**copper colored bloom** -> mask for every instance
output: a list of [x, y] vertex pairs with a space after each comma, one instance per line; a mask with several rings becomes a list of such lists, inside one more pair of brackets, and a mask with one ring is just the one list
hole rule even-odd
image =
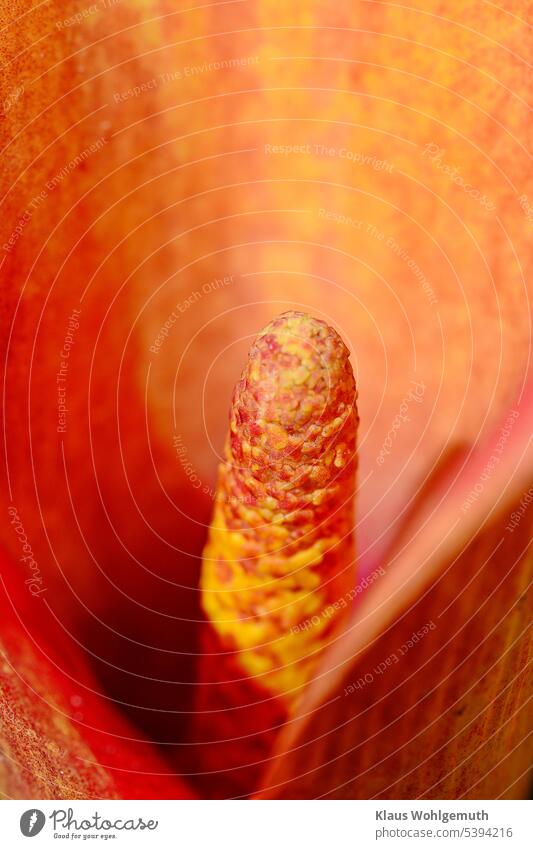
[[[531, 540], [533, 526], [531, 320], [533, 187], [529, 64], [533, 37], [526, 0], [414, 3], [255, 0], [185, 3], [0, 0], [0, 151], [0, 350], [2, 363], [0, 505], [0, 794], [18, 799], [186, 796], [197, 793], [288, 798], [519, 798], [528, 793], [531, 758]], [[268, 403], [279, 363], [256, 347], [244, 375], [258, 393], [238, 390], [234, 416], [241, 415], [240, 431], [231, 437], [214, 505], [218, 468], [227, 432], [228, 401], [256, 332], [288, 309], [323, 318], [340, 332], [358, 376], [357, 517], [348, 519], [353, 453], [340, 453], [334, 476], [307, 486], [290, 444], [293, 413], [306, 431], [306, 404], [322, 401], [295, 379], [317, 369], [289, 369], [295, 407]], [[330, 393], [320, 415], [327, 428], [336, 392], [352, 388], [344, 347], [315, 320], [297, 320], [295, 364], [310, 329], [341, 355], [328, 363]], [[325, 446], [327, 453], [352, 440], [355, 415]], [[351, 545], [341, 524], [357, 528], [357, 575]], [[286, 569], [315, 546], [318, 562]], [[277, 509], [283, 496], [301, 506], [297, 513]], [[315, 474], [326, 470], [309, 439]], [[355, 603], [343, 609], [347, 581]], [[255, 415], [270, 427], [251, 432]], [[297, 604], [285, 602], [293, 580]]]
[[251, 789], [272, 744], [274, 733], [310, 679], [322, 651], [348, 612], [355, 573], [353, 494], [355, 482], [357, 409], [355, 384], [347, 348], [332, 327], [303, 313], [288, 312], [268, 324], [252, 346], [246, 366], [234, 392], [224, 461], [220, 468], [215, 510], [204, 555], [201, 583], [203, 606], [209, 621], [204, 638], [197, 694], [196, 734], [215, 744], [199, 748], [198, 761], [207, 770], [249, 765], [248, 775], [242, 770], [225, 775], [225, 781]]

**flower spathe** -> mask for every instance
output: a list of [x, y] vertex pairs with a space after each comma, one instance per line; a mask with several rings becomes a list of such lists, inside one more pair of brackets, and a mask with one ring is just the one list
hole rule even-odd
[[[90, 661], [113, 714], [126, 711], [148, 738], [162, 742], [166, 763], [180, 773], [179, 747], [193, 699], [201, 553], [212, 512], [216, 470], [225, 434], [227, 404], [252, 336], [283, 310], [301, 309], [338, 328], [351, 351], [359, 392], [358, 568], [361, 579], [381, 567], [387, 572], [365, 590], [357, 615], [366, 622], [338, 643], [307, 697], [316, 720], [290, 720], [262, 780], [267, 794], [409, 795], [431, 787], [430, 795], [524, 794], [527, 754], [523, 730], [526, 603], [517, 604], [529, 572], [521, 547], [529, 538], [529, 510], [512, 532], [504, 530], [528, 489], [527, 384], [530, 334], [526, 281], [531, 271], [529, 205], [533, 196], [526, 134], [529, 118], [524, 64], [531, 51], [524, 2], [505, 2], [500, 8], [444, 2], [435, 9], [360, 3], [334, 9], [329, 3], [226, 2], [183, 11], [166, 2], [112, 4], [73, 22], [85, 5], [77, 0], [62, 6], [2, 3], [2, 147], [9, 166], [2, 179], [1, 255], [5, 425], [2, 542], [15, 571], [9, 594], [20, 614], [15, 639], [4, 643], [6, 660], [36, 634], [30, 666], [39, 671], [41, 637], [30, 603], [50, 610], [79, 660], [64, 660], [65, 671]], [[10, 762], [2, 791], [9, 796], [65, 795], [55, 768], [38, 784], [24, 768], [7, 712], [1, 710], [2, 747]], [[16, 507], [47, 592], [33, 599], [22, 584], [29, 576], [6, 508]], [[437, 626], [383, 675], [372, 673], [431, 619]], [[519, 414], [493, 469], [486, 469], [512, 410]], [[90, 723], [105, 733], [114, 722], [95, 696]], [[38, 710], [33, 690], [20, 682], [25, 717]], [[80, 311], [68, 358], [61, 358], [73, 309]], [[64, 377], [65, 432], [60, 432], [57, 374]], [[327, 706], [334, 694], [350, 716], [343, 726]], [[375, 681], [352, 694], [343, 691], [370, 671]], [[305, 768], [289, 752], [295, 741], [308, 756]], [[414, 380], [424, 389], [421, 403], [407, 399]], [[100, 754], [94, 761], [112, 774], [121, 768]], [[45, 736], [31, 740], [37, 758], [44, 758]], [[174, 450], [177, 436], [188, 452], [184, 461]]]

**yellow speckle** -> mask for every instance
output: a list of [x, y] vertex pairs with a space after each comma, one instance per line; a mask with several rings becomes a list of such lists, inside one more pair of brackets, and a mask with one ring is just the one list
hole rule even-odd
[[270, 424], [267, 429], [267, 437], [268, 441], [275, 450], [282, 450], [288, 445], [288, 435], [284, 428], [276, 424]]
[[298, 385], [302, 385], [308, 380], [310, 373], [306, 367], [302, 366], [300, 368], [296, 369], [293, 373], [292, 379], [294, 384]]

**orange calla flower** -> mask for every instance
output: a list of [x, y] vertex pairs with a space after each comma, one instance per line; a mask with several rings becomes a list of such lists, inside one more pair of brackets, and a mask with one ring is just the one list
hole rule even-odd
[[530, 310], [528, 297], [533, 189], [527, 144], [530, 37], [525, 3], [412, 5], [229, 0], [180, 10], [165, 2], [36, 4], [4, 2], [2, 8], [2, 158], [0, 246], [3, 384], [2, 582], [0, 632], [0, 792], [9, 798], [184, 797], [197, 795], [202, 764], [191, 736], [202, 642], [201, 559], [213, 508], [231, 395], [253, 338], [273, 318], [287, 311], [304, 312], [334, 328], [349, 348], [358, 389], [357, 556], [353, 615], [330, 639], [300, 698], [275, 726], [271, 749], [257, 756], [255, 795], [265, 797], [520, 797], [526, 792], [531, 751], [527, 738], [531, 496]]

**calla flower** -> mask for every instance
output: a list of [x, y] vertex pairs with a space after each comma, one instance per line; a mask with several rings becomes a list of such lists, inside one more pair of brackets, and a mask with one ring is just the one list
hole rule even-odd
[[[528, 605], [531, 478], [530, 314], [527, 288], [533, 200], [526, 132], [528, 117], [526, 62], [531, 47], [524, 4], [438, 3], [432, 9], [363, 2], [333, 8], [330, 3], [220, 2], [177, 8], [165, 2], [14, 3], [2, 2], [2, 201], [0, 271], [2, 277], [3, 439], [0, 713], [0, 790], [7, 798], [185, 798], [199, 794], [202, 757], [191, 732], [204, 621], [199, 577], [226, 432], [229, 401], [253, 338], [272, 318], [288, 311], [304, 312], [336, 329], [350, 351], [358, 389], [358, 472], [354, 526], [358, 546], [350, 617], [332, 637], [299, 700], [273, 731], [271, 749], [258, 757], [257, 782], [248, 792], [259, 797], [462, 798], [521, 797], [528, 783]], [[214, 796], [227, 795], [223, 764]]]

